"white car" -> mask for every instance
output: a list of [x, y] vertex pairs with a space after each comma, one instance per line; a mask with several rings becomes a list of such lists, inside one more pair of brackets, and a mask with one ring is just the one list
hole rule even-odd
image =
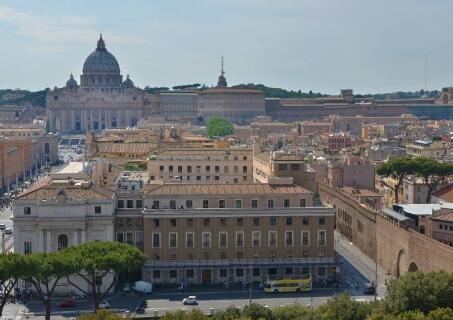
[[198, 305], [197, 297], [195, 296], [190, 296], [188, 297], [183, 299], [183, 301], [182, 301], [184, 305]]
[[101, 309], [110, 309], [110, 303], [109, 305], [108, 301], [104, 300], [100, 302], [99, 307]]

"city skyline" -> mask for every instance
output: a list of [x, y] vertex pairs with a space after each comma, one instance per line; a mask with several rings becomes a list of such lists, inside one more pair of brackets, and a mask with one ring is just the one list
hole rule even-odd
[[[196, 82], [214, 85], [220, 70], [220, 56], [224, 55], [226, 76], [230, 85], [253, 82], [288, 89], [337, 94], [341, 88], [351, 88], [358, 93], [367, 93], [418, 90], [425, 86], [425, 55], [428, 54], [428, 89], [433, 90], [453, 84], [448, 68], [449, 58], [453, 52], [453, 45], [448, 32], [453, 26], [448, 16], [452, 3], [441, 0], [431, 2], [429, 8], [421, 1], [382, 1], [370, 4], [355, 0], [341, 1], [337, 0], [296, 2], [287, 0], [277, 4], [266, 1], [252, 1], [244, 4], [239, 1], [180, 1], [176, 3], [136, 1], [125, 7], [120, 3], [100, 1], [84, 5], [46, 1], [39, 3], [18, 3], [6, 0], [0, 4], [0, 26], [4, 45], [0, 88], [19, 88], [35, 90], [63, 85], [71, 72], [78, 81], [81, 71], [80, 66], [87, 54], [93, 50], [99, 33], [103, 32], [107, 47], [122, 63], [121, 74], [129, 74], [138, 86], [170, 86]], [[410, 16], [404, 9], [411, 5]]]

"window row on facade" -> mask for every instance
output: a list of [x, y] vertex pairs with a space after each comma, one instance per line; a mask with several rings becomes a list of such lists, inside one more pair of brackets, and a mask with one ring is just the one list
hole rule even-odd
[[[251, 225], [257, 227], [267, 222], [269, 226], [276, 226], [283, 223], [288, 226], [291, 226], [297, 223], [297, 220], [301, 220], [303, 226], [313, 225], [317, 220], [317, 225], [322, 226], [326, 224], [326, 217], [290, 217], [292, 216], [284, 217], [271, 216], [266, 218], [262, 217], [242, 218], [243, 217], [232, 218], [202, 218], [201, 220], [197, 219], [197, 222], [202, 221], [203, 227], [210, 227], [218, 224], [221, 227], [233, 226], [238, 227], [244, 227], [246, 219], [251, 220]], [[190, 228], [194, 227], [195, 220], [192, 218], [182, 218], [178, 219], [174, 218], [167, 218], [162, 221], [168, 221], [168, 226], [173, 227], [177, 227], [179, 220], [185, 228]], [[161, 220], [157, 218], [153, 218], [153, 227], [157, 228], [161, 226]]]
[[[194, 166], [190, 165], [185, 166], [179, 165], [170, 165], [166, 166], [164, 165], [160, 165], [158, 170], [162, 173], [166, 172], [167, 173], [212, 173], [227, 173], [225, 174], [232, 173], [241, 173], [248, 174], [248, 166], [246, 165], [241, 166], [235, 165], [230, 167], [226, 165], [222, 166], [218, 165], [210, 166], [212, 165], [207, 165], [203, 166], [199, 165]], [[244, 158], [248, 158], [245, 155]]]
[[[213, 237], [213, 233], [209, 231], [204, 231], [197, 238], [195, 232], [186, 232], [183, 240], [185, 248], [195, 248], [196, 244], [204, 248], [227, 248], [231, 246], [238, 248], [242, 248], [246, 246], [246, 237], [244, 231], [237, 231], [233, 234], [226, 231], [220, 231], [217, 235]], [[278, 231], [268, 231], [267, 237], [262, 239], [262, 234], [266, 234], [265, 232], [257, 231], [252, 231], [249, 237], [250, 241], [247, 245], [256, 248], [260, 247], [264, 245], [268, 247], [278, 247]], [[293, 247], [295, 244], [295, 231], [288, 230], [283, 233], [284, 247]], [[178, 237], [178, 232], [169, 232], [167, 246], [170, 249], [176, 249], [180, 245]], [[304, 247], [308, 247], [312, 245], [310, 234], [310, 230], [302, 230], [300, 233], [300, 246]], [[317, 230], [316, 245], [322, 247], [327, 245], [327, 230]], [[162, 240], [162, 234], [155, 231], [152, 235], [152, 248], [159, 248], [163, 247]], [[234, 239], [229, 239], [232, 235]]]
[[[193, 200], [173, 200], [152, 200], [152, 204], [151, 209], [191, 209], [195, 207]], [[201, 207], [205, 209], [210, 208], [240, 208], [247, 207], [247, 203], [241, 199], [234, 199], [234, 206], [228, 205], [229, 204], [228, 200], [224, 199], [220, 199], [216, 201], [206, 199], [201, 201]], [[277, 206], [278, 202], [274, 199], [267, 199], [266, 203], [268, 208], [272, 208], [281, 207], [285, 208], [302, 207], [307, 207], [307, 199], [303, 198], [298, 200], [294, 199], [283, 199], [283, 202], [281, 206]], [[259, 199], [251, 199], [249, 205], [250, 208], [259, 208]]]

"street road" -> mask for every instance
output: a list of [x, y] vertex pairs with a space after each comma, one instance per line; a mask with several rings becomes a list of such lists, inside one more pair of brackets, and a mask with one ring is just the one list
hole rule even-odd
[[[377, 265], [374, 261], [361, 251], [350, 241], [339, 233], [335, 231], [335, 251], [342, 257], [341, 267], [345, 270], [341, 270], [341, 274], [345, 276], [344, 280], [349, 279], [352, 285], [357, 281], [362, 281], [357, 279], [357, 275], [362, 275], [367, 281], [369, 283], [373, 281], [378, 284], [377, 289], [377, 294], [381, 297], [385, 296], [386, 291], [385, 282], [385, 278], [388, 281], [392, 279], [381, 266]], [[354, 293], [355, 288], [347, 290]], [[343, 264], [344, 260], [348, 263]], [[363, 291], [363, 287], [361, 287], [361, 291]], [[376, 271], [376, 265], [377, 267], [377, 274]]]

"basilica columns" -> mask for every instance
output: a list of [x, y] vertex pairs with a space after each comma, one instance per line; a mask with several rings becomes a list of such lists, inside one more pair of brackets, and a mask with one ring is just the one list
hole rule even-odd
[[46, 244], [46, 248], [45, 252], [50, 253], [52, 249], [52, 232], [48, 230], [47, 233]]
[[74, 230], [73, 235], [73, 245], [79, 245], [79, 231], [81, 230]]

